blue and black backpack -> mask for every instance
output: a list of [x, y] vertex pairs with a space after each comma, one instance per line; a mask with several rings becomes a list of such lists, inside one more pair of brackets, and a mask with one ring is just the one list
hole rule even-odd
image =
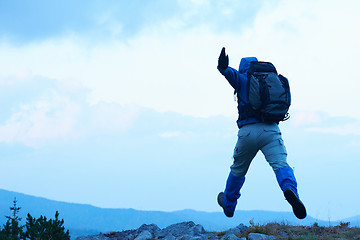
[[239, 111], [239, 119], [241, 120], [250, 117], [255, 117], [260, 119], [264, 122], [278, 122], [287, 120], [289, 117], [288, 111], [291, 103], [291, 97], [289, 83], [287, 78], [278, 74], [273, 64], [269, 62], [250, 62], [250, 66], [247, 73], [248, 83], [248, 95], [249, 103], [245, 103], [238, 95], [238, 99], [243, 102], [243, 107]]

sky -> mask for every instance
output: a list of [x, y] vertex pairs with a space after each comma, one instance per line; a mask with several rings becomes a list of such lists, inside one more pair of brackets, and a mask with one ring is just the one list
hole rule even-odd
[[[327, 220], [337, 220], [360, 214], [360, 192], [354, 189], [359, 181], [360, 109], [355, 103], [360, 102], [357, 59], [360, 54], [360, 35], [358, 30], [360, 2], [355, 0], [281, 0], [227, 1], [201, 0], [97, 1], [0, 0], [0, 188], [61, 201], [91, 204], [99, 207], [170, 211], [189, 209], [204, 211], [221, 211], [216, 202], [218, 192], [223, 191], [231, 163], [237, 132], [236, 121], [237, 111], [232, 88], [217, 70], [217, 59], [222, 47], [226, 48], [232, 67], [237, 68], [242, 57], [255, 56], [260, 60], [273, 62], [278, 71], [289, 79], [292, 95], [291, 118], [280, 125], [288, 152], [288, 162], [294, 169], [298, 182], [300, 196], [312, 217]], [[282, 194], [271, 169], [260, 152], [250, 167], [237, 210], [251, 210], [291, 211]]]

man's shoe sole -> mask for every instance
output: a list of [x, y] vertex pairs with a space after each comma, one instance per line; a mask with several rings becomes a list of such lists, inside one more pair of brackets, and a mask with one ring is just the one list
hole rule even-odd
[[307, 215], [306, 210], [304, 205], [295, 193], [291, 190], [286, 190], [284, 193], [286, 199], [290, 204], [296, 217], [300, 219], [304, 219], [306, 216]]
[[225, 194], [222, 192], [221, 191], [218, 195], [217, 200], [218, 204], [222, 207], [225, 215], [230, 218], [233, 217], [234, 213], [228, 213], [223, 206], [223, 202]]

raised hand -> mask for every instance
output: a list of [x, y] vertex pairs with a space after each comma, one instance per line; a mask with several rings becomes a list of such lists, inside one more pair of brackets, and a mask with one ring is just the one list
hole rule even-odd
[[220, 55], [218, 59], [218, 67], [223, 70], [224, 70], [228, 67], [229, 63], [229, 59], [227, 54], [226, 56], [225, 49], [225, 47], [223, 47], [221, 51]]

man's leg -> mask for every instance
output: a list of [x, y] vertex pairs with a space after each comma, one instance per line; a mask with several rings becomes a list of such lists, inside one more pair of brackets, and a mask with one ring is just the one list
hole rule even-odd
[[262, 136], [262, 140], [263, 146], [261, 146], [261, 150], [265, 156], [266, 159], [275, 172], [278, 183], [280, 187], [283, 192], [286, 199], [291, 205], [293, 209], [294, 214], [300, 219], [306, 218], [306, 211], [305, 207], [299, 198], [297, 187], [297, 182], [292, 169], [287, 163], [287, 152], [284, 143], [282, 139], [280, 130], [277, 125], [269, 125], [264, 127], [264, 132]]
[[286, 199], [290, 204], [292, 207], [294, 213], [297, 218], [302, 219], [306, 217], [306, 209], [304, 205], [301, 201], [298, 194], [297, 189], [297, 184], [296, 179], [294, 175], [293, 170], [291, 167], [281, 167], [283, 168], [279, 168], [276, 172], [276, 177], [280, 187], [282, 190]]
[[233, 175], [230, 171], [230, 173], [227, 179], [225, 191], [218, 194], [218, 201], [219, 205], [223, 208], [224, 212], [227, 217], [232, 217], [234, 214], [237, 203], [237, 200], [240, 196], [240, 190], [243, 185], [245, 181], [245, 177], [240, 177]]
[[231, 217], [233, 216], [237, 204], [237, 200], [240, 196], [240, 190], [244, 183], [245, 179], [245, 175], [249, 167], [252, 160], [255, 156], [258, 150], [254, 143], [255, 135], [256, 131], [252, 131], [254, 126], [250, 125], [239, 129], [238, 140], [234, 150], [234, 162], [231, 167], [231, 171], [227, 179], [225, 190], [224, 192], [220, 192], [218, 196], [218, 203], [223, 209], [226, 216]]
[[287, 166], [288, 167], [282, 167], [280, 168], [275, 172], [276, 178], [281, 189], [284, 192], [289, 189], [290, 191], [291, 189], [294, 193], [298, 194], [297, 189], [297, 182], [293, 172], [293, 170], [291, 167]]

